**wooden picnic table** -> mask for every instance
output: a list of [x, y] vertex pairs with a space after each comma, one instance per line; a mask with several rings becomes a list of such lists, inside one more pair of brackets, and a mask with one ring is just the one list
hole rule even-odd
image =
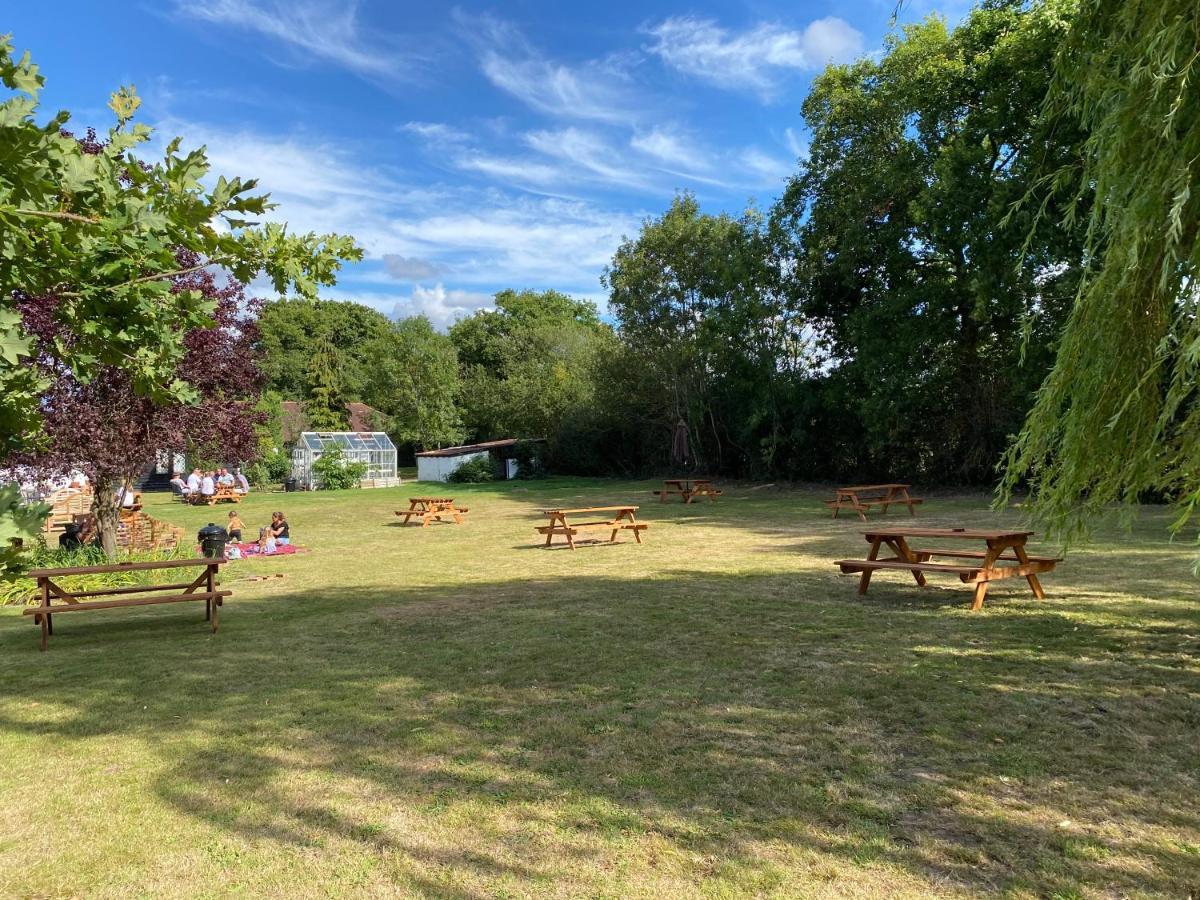
[[[554, 508], [540, 509], [541, 513], [549, 517], [549, 524], [537, 527], [537, 531], [546, 536], [545, 546], [550, 548], [554, 535], [564, 536], [569, 547], [575, 549], [574, 537], [582, 530], [611, 530], [610, 543], [615, 542], [619, 531], [628, 530], [633, 532], [637, 543], [641, 544], [640, 532], [648, 528], [648, 524], [637, 522], [635, 513], [640, 507], [631, 505], [618, 505], [581, 508]], [[569, 521], [568, 517], [603, 514], [605, 512], [614, 514], [598, 521]]]
[[470, 511], [465, 507], [455, 507], [453, 498], [441, 497], [412, 497], [410, 501], [410, 506], [408, 510], [395, 510], [395, 515], [403, 517], [402, 525], [407, 525], [412, 518], [420, 518], [423, 527], [428, 527], [431, 520], [443, 521], [443, 515], [452, 516], [456, 524], [464, 524], [463, 517]]
[[689, 505], [696, 496], [707, 496], [712, 502], [724, 492], [715, 488], [710, 479], [668, 479], [663, 481], [663, 489], [653, 492], [659, 497], [660, 501], [665, 503], [668, 496], [676, 494], [682, 496], [684, 503]]
[[[23, 615], [32, 615], [41, 629], [41, 650], [47, 650], [48, 636], [53, 634], [52, 617], [60, 613], [162, 604], [198, 600], [205, 600], [206, 621], [210, 621], [214, 634], [218, 628], [218, 609], [232, 592], [216, 590], [216, 578], [219, 567], [226, 562], [224, 558], [198, 558], [192, 559], [121, 563], [91, 566], [33, 569], [26, 576], [37, 580], [40, 601], [38, 606], [26, 608]], [[190, 582], [155, 585], [141, 585], [85, 591], [66, 590], [55, 581], [65, 576], [183, 568], [203, 566], [205, 570]], [[96, 597], [112, 597], [120, 599], [89, 600]], [[52, 605], [52, 599], [63, 602]]]
[[207, 495], [197, 492], [187, 497], [193, 505], [207, 505], [211, 507], [221, 502], [240, 503], [243, 496], [234, 485], [217, 485], [213, 494]]
[[889, 483], [887, 484], [861, 485], [835, 488], [835, 499], [822, 501], [833, 510], [833, 518], [837, 518], [841, 508], [852, 508], [857, 512], [861, 520], [866, 521], [866, 513], [870, 506], [881, 505], [885, 515], [890, 505], [906, 505], [911, 515], [915, 515], [914, 506], [923, 503], [923, 499], [910, 496], [909, 492], [910, 484]]
[[[835, 562], [843, 573], [861, 572], [858, 594], [865, 594], [873, 572], [880, 569], [909, 570], [919, 586], [926, 586], [925, 572], [957, 574], [961, 581], [975, 586], [972, 610], [981, 610], [991, 582], [1012, 577], [1025, 577], [1036, 599], [1046, 599], [1037, 574], [1053, 571], [1061, 558], [1029, 555], [1024, 547], [1033, 532], [958, 528], [892, 528], [867, 531], [864, 536], [871, 546], [866, 560], [839, 560]], [[945, 539], [983, 542], [987, 550], [967, 550], [927, 547], [909, 548], [909, 539]], [[879, 550], [886, 544], [896, 555], [883, 559], [878, 558]], [[959, 564], [930, 562], [934, 557], [966, 560]]]

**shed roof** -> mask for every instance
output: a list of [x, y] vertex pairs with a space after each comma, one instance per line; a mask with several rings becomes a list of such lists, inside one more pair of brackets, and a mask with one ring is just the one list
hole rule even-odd
[[489, 441], [475, 444], [443, 448], [418, 452], [414, 456], [419, 457], [451, 457], [494, 450], [512, 446], [522, 442], [537, 441], [544, 441], [544, 438], [521, 439], [512, 438]]

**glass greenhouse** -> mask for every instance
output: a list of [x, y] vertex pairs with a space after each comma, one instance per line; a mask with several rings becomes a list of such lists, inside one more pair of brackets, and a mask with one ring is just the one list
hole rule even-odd
[[397, 450], [387, 434], [382, 432], [302, 432], [292, 452], [292, 475], [300, 489], [311, 489], [315, 487], [312, 464], [328, 450], [336, 447], [340, 448], [345, 460], [367, 463], [367, 472], [363, 479], [378, 479], [395, 478], [397, 474]]

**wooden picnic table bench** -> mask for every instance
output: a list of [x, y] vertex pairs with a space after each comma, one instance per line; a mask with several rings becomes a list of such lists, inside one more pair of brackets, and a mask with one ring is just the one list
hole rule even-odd
[[[619, 505], [569, 509], [565, 508], [543, 509], [539, 511], [550, 518], [549, 525], [538, 526], [536, 530], [546, 536], [545, 546], [549, 548], [555, 535], [563, 535], [570, 549], [575, 550], [575, 537], [581, 530], [611, 530], [610, 543], [615, 542], [619, 531], [628, 530], [633, 532], [637, 543], [641, 544], [640, 532], [648, 528], [648, 524], [637, 522], [635, 514], [639, 507], [630, 505]], [[614, 514], [598, 521], [568, 521], [568, 516], [590, 515], [612, 513]]]
[[[925, 572], [956, 574], [961, 581], [975, 586], [972, 610], [981, 610], [991, 582], [1012, 577], [1025, 577], [1036, 599], [1046, 599], [1037, 574], [1053, 571], [1062, 558], [1029, 555], [1024, 547], [1033, 532], [978, 529], [896, 528], [868, 531], [863, 534], [871, 546], [866, 560], [839, 560], [835, 562], [843, 573], [861, 573], [858, 594], [865, 594], [873, 572], [880, 569], [910, 571], [919, 586], [926, 586]], [[910, 549], [908, 538], [950, 539], [982, 541], [987, 549], [983, 551], [936, 548]], [[879, 550], [885, 544], [894, 552], [894, 557], [878, 559]], [[963, 563], [930, 562], [933, 557], [967, 560]]]
[[[217, 590], [216, 581], [219, 567], [226, 562], [223, 558], [198, 558], [192, 559], [120, 563], [91, 566], [33, 569], [26, 576], [37, 580], [40, 605], [24, 609], [24, 615], [32, 615], [41, 629], [41, 650], [47, 650], [48, 636], [53, 634], [53, 616], [60, 613], [162, 604], [198, 600], [205, 601], [206, 620], [210, 620], [213, 633], [218, 630], [218, 609], [231, 592], [227, 590]], [[205, 570], [190, 582], [133, 586], [82, 591], [65, 589], [54, 580], [67, 576], [134, 571], [166, 570], [202, 566]], [[90, 600], [96, 597], [109, 597], [118, 599]], [[52, 599], [63, 602], [51, 604]]]
[[923, 499], [911, 497], [909, 493], [910, 484], [891, 483], [889, 484], [863, 485], [835, 488], [835, 499], [822, 501], [833, 510], [833, 518], [837, 518], [841, 508], [852, 508], [857, 512], [861, 520], [866, 521], [866, 513], [871, 506], [882, 506], [885, 515], [890, 505], [906, 505], [911, 515], [915, 515], [914, 506], [923, 503]]
[[395, 510], [395, 515], [403, 517], [402, 525], [407, 525], [412, 518], [420, 518], [423, 527], [428, 527], [431, 520], [443, 521], [443, 515], [452, 516], [456, 524], [464, 524], [463, 517], [470, 511], [465, 507], [455, 507], [453, 498], [439, 497], [415, 497], [410, 499], [410, 506], [408, 510]]
[[660, 501], [665, 503], [668, 497], [677, 494], [681, 496], [685, 504], [689, 504], [698, 496], [706, 496], [712, 501], [722, 494], [722, 490], [714, 488], [711, 479], [668, 479], [663, 481], [663, 489], [653, 492], [659, 497]]
[[207, 505], [211, 507], [222, 502], [239, 503], [244, 495], [237, 490], [236, 486], [224, 485], [217, 485], [213, 494], [207, 495], [198, 492], [188, 495], [188, 501], [194, 505]]

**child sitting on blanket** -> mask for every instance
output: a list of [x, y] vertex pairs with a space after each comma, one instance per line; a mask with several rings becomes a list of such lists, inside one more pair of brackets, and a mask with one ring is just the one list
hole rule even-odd
[[270, 528], [261, 528], [258, 543], [259, 554], [271, 554], [275, 553], [277, 548], [276, 540]]
[[226, 530], [231, 540], [241, 543], [243, 530], [245, 526], [236, 511], [230, 511], [228, 515], [228, 521]]

